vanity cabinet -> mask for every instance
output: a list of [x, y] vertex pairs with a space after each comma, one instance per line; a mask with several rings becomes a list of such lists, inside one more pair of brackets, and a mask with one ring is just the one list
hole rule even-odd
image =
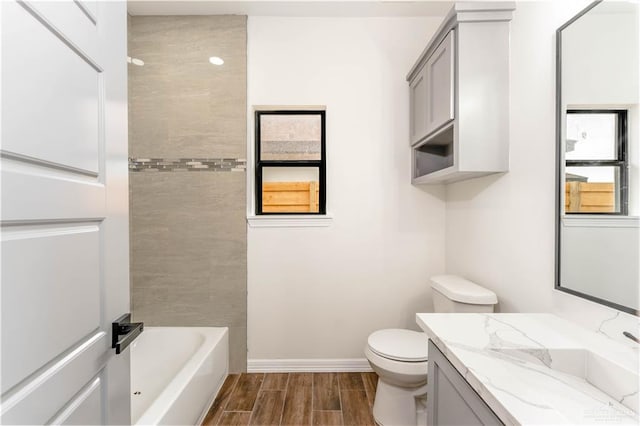
[[429, 426], [448, 425], [504, 425], [501, 421], [442, 353], [433, 342], [429, 339], [428, 384], [427, 413]]
[[501, 2], [493, 3], [469, 2], [455, 4], [440, 27], [407, 75], [410, 94], [410, 141], [412, 152], [412, 183], [448, 183], [489, 174], [508, 171], [509, 155], [509, 45], [510, 23], [515, 6], [515, 2]]

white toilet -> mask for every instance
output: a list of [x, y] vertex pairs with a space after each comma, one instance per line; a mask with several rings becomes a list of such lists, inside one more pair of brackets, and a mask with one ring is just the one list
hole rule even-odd
[[[385, 426], [405, 426], [426, 425], [427, 361], [427, 336], [422, 332], [400, 329], [384, 329], [372, 333], [368, 338], [365, 355], [373, 369], [379, 377], [373, 409], [373, 415], [377, 424]], [[492, 313], [497, 300], [495, 293], [463, 278], [452, 275], [443, 275], [430, 278], [433, 293], [434, 313]]]

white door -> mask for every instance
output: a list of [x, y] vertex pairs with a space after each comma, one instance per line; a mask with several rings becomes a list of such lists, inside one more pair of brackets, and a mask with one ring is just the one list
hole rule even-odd
[[0, 162], [1, 192], [1, 395], [0, 422], [4, 424], [97, 424], [130, 423], [129, 349], [117, 356], [111, 346], [111, 321], [129, 310], [126, 43], [126, 3], [77, 0], [56, 2], [0, 1], [1, 37], [1, 157]]

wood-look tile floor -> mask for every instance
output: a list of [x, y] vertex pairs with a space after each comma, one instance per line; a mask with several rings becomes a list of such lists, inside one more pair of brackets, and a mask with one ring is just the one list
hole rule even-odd
[[229, 375], [225, 381], [203, 422], [203, 426], [226, 425], [245, 425], [328, 426], [375, 425], [372, 415], [372, 409], [377, 383], [376, 373], [243, 373]]

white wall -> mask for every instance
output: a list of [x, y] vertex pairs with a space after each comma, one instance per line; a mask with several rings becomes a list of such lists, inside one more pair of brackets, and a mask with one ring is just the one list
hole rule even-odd
[[618, 339], [622, 328], [637, 330], [639, 319], [554, 290], [555, 98], [555, 30], [590, 1], [519, 2], [512, 24], [511, 164], [509, 173], [452, 184], [446, 190], [446, 214], [442, 187], [411, 187], [410, 182], [410, 151], [408, 147], [408, 91], [404, 76], [438, 25], [439, 19], [415, 18], [296, 18], [250, 17], [248, 25], [248, 105], [327, 105], [328, 187], [328, 209], [335, 222], [326, 228], [248, 228], [248, 359], [335, 358], [361, 358], [367, 334], [382, 327], [415, 327], [414, 313], [432, 310], [427, 277], [445, 271], [461, 274], [497, 292], [502, 312], [555, 312], [594, 329], [609, 330]]
[[500, 299], [499, 310], [505, 312], [542, 312], [550, 310], [553, 287], [554, 264], [555, 124], [555, 30], [572, 14], [573, 8], [565, 7], [563, 12], [558, 10], [560, 2], [536, 3], [518, 2], [511, 28], [511, 83], [510, 168], [508, 173], [458, 183], [447, 186], [447, 272], [460, 274], [495, 291]]
[[[554, 290], [555, 144], [555, 30], [590, 2], [589, 1], [568, 1], [564, 2], [518, 2], [512, 23], [510, 157], [509, 173], [456, 183], [447, 187], [446, 228], [446, 272], [460, 274], [495, 291], [500, 299], [499, 310], [503, 312], [554, 312], [580, 321], [580, 311], [599, 312], [606, 316], [616, 312], [584, 300]], [[637, 317], [620, 313], [628, 326], [637, 329]]]
[[444, 272], [444, 195], [442, 187], [416, 188], [410, 184], [408, 90], [405, 75], [440, 23], [437, 18], [287, 18], [250, 16], [248, 23], [248, 107], [255, 105], [327, 105], [327, 207], [334, 220], [328, 228], [248, 228], [248, 359], [341, 358], [363, 358], [363, 348], [370, 331], [385, 327], [415, 327], [414, 312], [429, 310], [428, 277]]

